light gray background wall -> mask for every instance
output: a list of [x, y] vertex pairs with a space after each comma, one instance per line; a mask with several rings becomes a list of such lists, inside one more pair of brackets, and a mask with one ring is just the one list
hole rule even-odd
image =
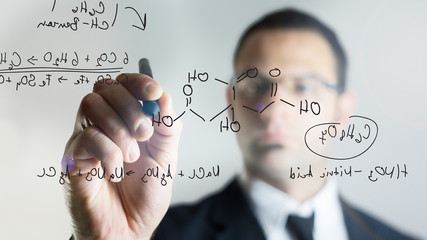
[[[408, 177], [398, 179], [381, 178], [376, 184], [368, 181], [366, 175], [340, 178], [340, 189], [345, 198], [405, 231], [427, 238], [424, 217], [427, 213], [425, 138], [427, 131], [426, 97], [427, 63], [427, 2], [423, 1], [274, 1], [117, 1], [103, 0], [109, 9], [106, 18], [111, 19], [112, 6], [119, 2], [120, 10], [116, 27], [104, 32], [84, 30], [76, 32], [36, 28], [36, 23], [46, 19], [73, 19], [69, 8], [81, 1], [57, 0], [55, 13], [50, 11], [54, 0], [0, 0], [0, 51], [10, 54], [15, 51], [31, 56], [51, 51], [56, 53], [77, 51], [94, 54], [106, 51], [128, 52], [130, 61], [123, 71], [137, 72], [137, 60], [141, 57], [149, 57], [156, 78], [173, 97], [176, 110], [180, 113], [185, 110], [185, 96], [181, 93], [188, 72], [195, 69], [208, 72], [213, 77], [228, 79], [232, 74], [232, 54], [238, 38], [248, 24], [265, 13], [282, 7], [291, 6], [311, 12], [335, 29], [347, 51], [350, 61], [349, 88], [357, 94], [358, 100], [357, 114], [373, 118], [379, 125], [378, 139], [370, 150], [358, 158], [344, 162], [331, 161], [332, 166], [353, 166], [367, 171], [378, 165], [386, 166], [407, 165]], [[37, 178], [43, 169], [52, 166], [59, 168], [64, 146], [71, 133], [80, 99], [91, 90], [90, 86], [55, 85], [45, 89], [22, 88], [19, 92], [11, 86], [0, 85], [0, 157], [1, 163], [0, 232], [3, 239], [66, 239], [71, 232], [70, 221], [65, 205], [62, 186], [58, 184], [58, 178]], [[241, 158], [233, 133], [219, 133], [219, 121], [205, 122], [187, 113], [183, 118], [184, 126], [179, 157], [179, 170], [190, 171], [194, 168], [220, 165], [221, 177], [202, 180], [177, 179], [174, 186], [173, 202], [191, 202], [220, 187], [242, 166]], [[211, 116], [225, 107], [224, 88], [221, 84], [209, 82], [194, 85], [193, 107], [202, 115]], [[143, 32], [129, 26], [135, 22], [135, 15], [122, 9], [131, 5], [141, 13], [147, 13], [147, 29]], [[90, 1], [89, 6], [97, 6], [98, 1]], [[8, 67], [0, 64], [1, 69]]]

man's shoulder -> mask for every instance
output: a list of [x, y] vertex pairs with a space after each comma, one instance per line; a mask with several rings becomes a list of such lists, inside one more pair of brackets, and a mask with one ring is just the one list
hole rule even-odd
[[[255, 218], [239, 185], [235, 177], [232, 181], [220, 190], [205, 197], [201, 200], [194, 204], [181, 204], [170, 208], [156, 230], [155, 239], [163, 240], [164, 239], [175, 239], [173, 240], [183, 239], [263, 239], [263, 233]], [[249, 231], [245, 231], [246, 228], [252, 229]], [[248, 237], [249, 233], [253, 236]]]
[[207, 197], [195, 204], [180, 204], [169, 208], [156, 230], [154, 239], [158, 240], [169, 239], [198, 239], [193, 236], [196, 236], [203, 232], [208, 232], [211, 227], [208, 223], [214, 203], [218, 197], [219, 193]]
[[242, 203], [241, 202], [245, 201], [245, 197], [244, 197], [240, 187], [238, 186], [237, 179], [232, 179], [231, 181], [220, 189], [211, 193], [195, 203], [189, 204], [181, 204], [170, 207], [166, 215], [167, 217], [176, 219], [180, 219], [185, 220], [189, 218], [193, 218], [199, 215], [203, 215], [210, 214], [214, 210], [219, 206], [226, 207], [222, 204], [230, 205], [236, 202]]
[[391, 225], [359, 208], [354, 206], [343, 199], [341, 199], [341, 204], [343, 209], [344, 219], [350, 239], [402, 239], [416, 239], [404, 234]]
[[195, 203], [183, 203], [176, 205], [171, 206], [168, 210], [162, 222], [163, 223], [172, 224], [188, 225], [192, 222], [199, 222], [205, 220], [212, 212], [212, 208], [214, 208], [217, 202], [221, 197], [223, 193], [222, 191], [217, 191], [206, 196], [199, 200]]

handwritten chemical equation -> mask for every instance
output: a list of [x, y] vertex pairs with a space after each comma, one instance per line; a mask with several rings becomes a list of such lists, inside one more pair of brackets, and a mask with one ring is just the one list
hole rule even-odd
[[[71, 52], [62, 52], [56, 53], [48, 51], [41, 55], [37, 56], [30, 54], [24, 54], [17, 52], [7, 53], [9, 52], [0, 52], [0, 86], [5, 85], [13, 85], [17, 92], [22, 86], [33, 87], [39, 87], [41, 88], [50, 86], [54, 84], [65, 84], [69, 82], [75, 85], [82, 85], [99, 82], [104, 83], [110, 81], [113, 85], [112, 74], [119, 74], [123, 69], [123, 65], [129, 64], [129, 57], [127, 52], [119, 53], [112, 51], [102, 52], [98, 54], [94, 54]], [[91, 80], [93, 77], [95, 80]]]
[[[120, 15], [133, 15], [133, 21], [130, 25], [138, 30], [145, 31], [147, 24], [147, 14], [145, 13], [141, 14], [137, 9], [131, 6], [122, 7], [118, 2], [110, 6], [102, 1], [92, 2], [94, 1], [75, 1], [74, 5], [67, 11], [61, 10], [61, 13], [68, 13], [71, 15], [69, 21], [57, 20], [43, 20], [37, 23], [36, 28], [43, 28], [64, 29], [68, 30], [77, 31], [83, 28], [98, 30], [108, 30], [114, 27]], [[65, 3], [62, 1], [53, 0], [51, 12], [55, 12], [61, 6], [60, 3]]]
[[311, 164], [310, 164], [307, 169], [301, 169], [301, 167], [291, 167], [289, 177], [291, 179], [301, 179], [319, 177], [319, 178], [340, 177], [352, 177], [353, 175], [357, 175], [362, 174], [368, 172], [365, 175], [368, 180], [372, 182], [377, 182], [378, 180], [389, 179], [393, 179], [397, 180], [405, 178], [408, 176], [407, 165], [405, 164], [398, 164], [390, 166], [384, 166], [378, 165], [371, 169], [367, 171], [360, 169], [355, 169], [351, 165], [345, 168], [341, 166], [330, 169], [324, 169], [324, 171], [317, 171], [313, 170]]
[[[105, 168], [92, 168], [89, 172], [85, 173], [81, 173], [81, 169], [79, 169], [75, 176], [82, 177], [89, 182], [95, 180], [95, 179], [102, 180], [104, 179], [110, 181], [114, 179], [119, 179], [123, 180], [126, 176], [129, 177], [137, 173], [133, 170], [129, 170], [125, 172], [123, 167], [121, 168], [115, 168], [114, 173], [106, 177]], [[169, 164], [166, 172], [162, 172], [158, 167], [148, 168], [140, 172], [140, 181], [143, 183], [147, 183], [150, 181], [158, 181], [162, 186], [166, 186], [168, 183], [168, 181], [173, 179], [170, 168]], [[218, 177], [220, 176], [220, 166], [216, 165], [211, 168], [200, 167], [196, 169], [196, 167], [187, 173], [182, 170], [178, 171], [177, 176], [180, 178], [187, 177], [192, 180], [194, 179], [198, 180]], [[53, 178], [57, 176], [59, 177], [58, 181], [61, 185], [65, 184], [67, 178], [70, 179], [70, 174], [68, 170], [64, 171], [57, 171], [56, 168], [51, 166], [52, 167], [44, 168], [42, 169], [42, 173], [37, 175], [37, 177], [42, 178]]]

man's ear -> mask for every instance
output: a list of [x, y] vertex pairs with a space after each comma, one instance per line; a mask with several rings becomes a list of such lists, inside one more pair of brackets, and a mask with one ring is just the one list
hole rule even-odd
[[341, 123], [344, 127], [349, 121], [349, 116], [353, 115], [355, 111], [356, 105], [356, 96], [351, 92], [347, 91], [343, 93], [338, 97], [336, 117], [337, 122]]

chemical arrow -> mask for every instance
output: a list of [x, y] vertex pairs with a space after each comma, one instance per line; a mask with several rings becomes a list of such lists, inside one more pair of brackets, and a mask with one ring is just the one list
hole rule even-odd
[[65, 79], [62, 75], [60, 78], [58, 78], [59, 83], [63, 83], [60, 81], [66, 81], [69, 79]]
[[27, 59], [27, 62], [33, 65], [36, 65], [32, 62], [34, 61], [38, 61], [38, 59], [36, 59], [33, 55], [31, 58]]

